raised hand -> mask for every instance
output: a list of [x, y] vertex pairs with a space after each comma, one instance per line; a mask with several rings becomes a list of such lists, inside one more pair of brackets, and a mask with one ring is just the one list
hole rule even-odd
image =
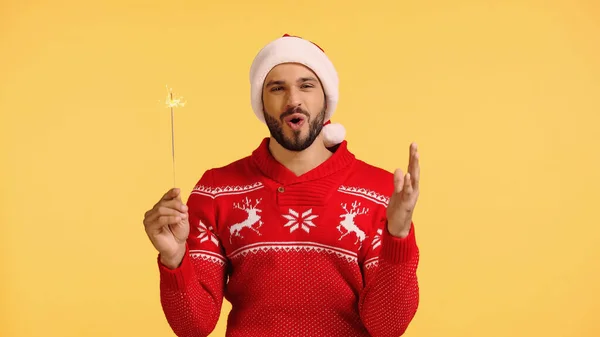
[[163, 196], [150, 210], [146, 212], [143, 223], [147, 234], [151, 242], [160, 254], [161, 262], [166, 266], [173, 269], [177, 267], [182, 260], [185, 253], [185, 244], [190, 231], [188, 211], [188, 207], [181, 201], [179, 189], [173, 188], [163, 195]]
[[394, 172], [394, 190], [387, 208], [388, 230], [393, 236], [400, 237], [406, 237], [409, 233], [414, 211], [419, 194], [419, 176], [420, 172], [419, 161], [419, 155], [417, 149], [417, 144], [411, 143], [409, 150], [409, 160], [408, 171], [405, 176], [400, 168]]

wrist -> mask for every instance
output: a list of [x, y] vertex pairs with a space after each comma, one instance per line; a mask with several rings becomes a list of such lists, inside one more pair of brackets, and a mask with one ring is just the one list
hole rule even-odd
[[160, 262], [166, 267], [170, 269], [174, 269], [178, 268], [181, 264], [184, 257], [186, 251], [185, 246], [184, 246], [179, 249], [173, 254], [166, 255], [161, 253], [160, 256]]
[[409, 235], [410, 231], [408, 230], [404, 231], [394, 232], [390, 231], [389, 233], [394, 237], [399, 238], [405, 238]]
[[394, 226], [390, 224], [389, 223], [387, 227], [388, 233], [394, 237], [401, 238], [405, 238], [410, 234], [410, 230], [411, 228], [410, 224], [407, 226]]

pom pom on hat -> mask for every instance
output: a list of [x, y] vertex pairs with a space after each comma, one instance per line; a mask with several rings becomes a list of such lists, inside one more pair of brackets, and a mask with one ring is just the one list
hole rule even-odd
[[321, 47], [314, 43], [296, 36], [285, 34], [283, 36], [269, 43], [261, 49], [255, 58], [250, 68], [251, 102], [254, 113], [261, 122], [265, 123], [263, 112], [262, 95], [264, 80], [274, 66], [284, 63], [300, 63], [311, 69], [318, 77], [323, 87], [325, 93], [327, 106], [325, 114], [325, 125], [322, 131], [325, 147], [332, 147], [342, 142], [345, 137], [345, 128], [339, 124], [333, 124], [329, 122], [337, 106], [339, 91], [339, 80], [336, 69]]
[[324, 124], [322, 132], [324, 143], [327, 148], [329, 148], [341, 143], [345, 139], [346, 131], [343, 125], [338, 123], [332, 123], [329, 121]]

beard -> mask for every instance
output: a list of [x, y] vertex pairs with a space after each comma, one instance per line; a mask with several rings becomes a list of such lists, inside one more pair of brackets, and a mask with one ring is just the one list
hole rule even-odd
[[[324, 107], [313, 121], [310, 117], [310, 114], [301, 108], [295, 107], [284, 112], [279, 119], [276, 118], [264, 113], [265, 120], [271, 135], [281, 146], [290, 151], [298, 152], [306, 149], [311, 146], [322, 130], [325, 118], [326, 108]], [[283, 125], [283, 118], [294, 113], [301, 113], [306, 116], [309, 127], [308, 135], [302, 138], [302, 130], [294, 131], [292, 136], [288, 137], [284, 134]]]

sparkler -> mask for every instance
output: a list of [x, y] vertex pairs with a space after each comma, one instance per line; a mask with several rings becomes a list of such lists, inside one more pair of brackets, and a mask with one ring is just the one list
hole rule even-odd
[[186, 102], [181, 101], [183, 97], [174, 98], [172, 88], [167, 88], [168, 93], [165, 103], [167, 108], [170, 108], [171, 118], [171, 122], [172, 154], [173, 176], [173, 181], [174, 187], [176, 187], [175, 170], [175, 154], [174, 123], [174, 108], [179, 107], [184, 107]]

